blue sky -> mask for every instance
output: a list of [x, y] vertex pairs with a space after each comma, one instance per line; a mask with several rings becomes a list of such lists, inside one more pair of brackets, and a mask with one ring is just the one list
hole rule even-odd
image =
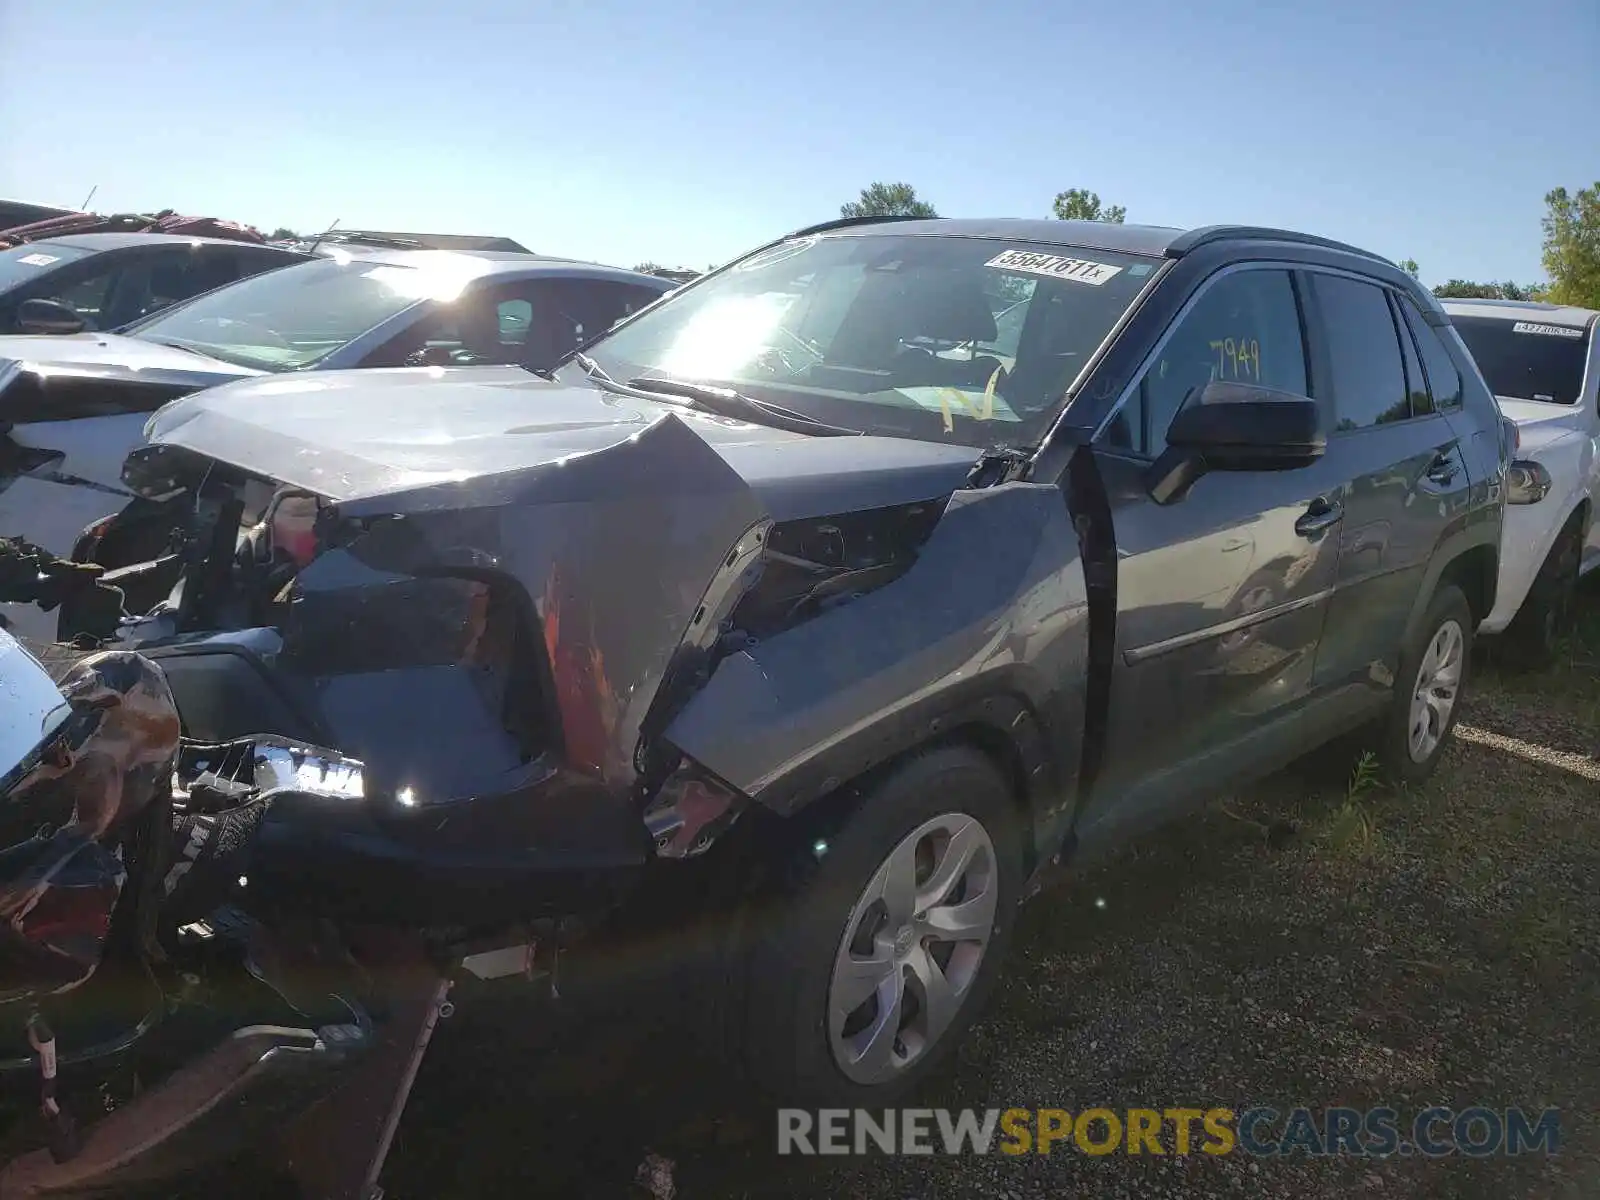
[[328, 5], [189, 0], [0, 0], [0, 195], [77, 205], [98, 184], [97, 210], [165, 207], [305, 230], [327, 225], [508, 234], [539, 250], [630, 265], [642, 259], [703, 268], [789, 229], [831, 216], [871, 180], [907, 180], [946, 215], [1047, 215], [1055, 191], [1086, 185], [1142, 222], [1183, 225], [1238, 221], [1298, 227], [1420, 262], [1424, 280], [1538, 278], [1542, 194], [1600, 178], [1600, 6], [1593, 0], [1385, 0], [1322, 5], [1134, 0], [1078, 5], [1022, 0], [976, 3], [816, 0], [809, 6], [710, 0], [560, 0], [515, 4], [492, 0], [348, 0]]

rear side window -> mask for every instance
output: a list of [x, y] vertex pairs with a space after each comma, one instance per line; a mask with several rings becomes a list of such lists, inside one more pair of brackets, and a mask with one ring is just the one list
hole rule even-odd
[[1412, 302], [1403, 298], [1401, 302], [1402, 310], [1422, 356], [1429, 391], [1436, 410], [1447, 411], [1461, 408], [1463, 401], [1463, 381], [1460, 371], [1445, 345]]
[[1315, 274], [1311, 277], [1326, 346], [1332, 386], [1337, 431], [1352, 431], [1410, 418], [1411, 410], [1399, 336], [1384, 290], [1376, 285], [1340, 276]]
[[1166, 448], [1166, 433], [1174, 416], [1202, 387], [1215, 380], [1254, 384], [1300, 395], [1309, 395], [1300, 313], [1293, 284], [1287, 271], [1275, 269], [1246, 269], [1217, 278], [1181, 318], [1145, 372], [1133, 394], [1108, 425], [1104, 437], [1107, 444], [1154, 458]]

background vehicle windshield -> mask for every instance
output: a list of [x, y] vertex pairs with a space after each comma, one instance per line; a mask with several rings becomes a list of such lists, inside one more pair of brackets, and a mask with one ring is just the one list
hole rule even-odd
[[437, 260], [405, 266], [341, 256], [292, 266], [254, 276], [131, 326], [123, 332], [144, 338], [187, 346], [224, 361], [274, 372], [309, 366], [392, 317], [423, 301], [453, 301], [480, 270], [472, 259], [441, 252]]
[[1564, 336], [1547, 331], [1562, 328], [1534, 320], [1519, 321], [1503, 318], [1452, 315], [1452, 322], [1468, 347], [1492, 391], [1499, 396], [1571, 405], [1578, 402], [1587, 350], [1587, 335], [1578, 329], [1570, 331], [1577, 336]]
[[617, 381], [652, 375], [725, 385], [835, 424], [877, 434], [958, 441], [981, 446], [1036, 443], [1070, 384], [1152, 274], [1157, 260], [1135, 255], [983, 239], [883, 234], [839, 234], [797, 239], [765, 250], [665, 302], [589, 348], [590, 355]]
[[21, 245], [0, 251], [0, 292], [34, 281], [46, 273], [93, 252], [84, 249], [41, 242]]

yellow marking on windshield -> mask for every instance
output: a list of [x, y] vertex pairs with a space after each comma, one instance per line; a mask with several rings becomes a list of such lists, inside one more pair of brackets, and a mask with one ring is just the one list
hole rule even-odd
[[943, 433], [953, 433], [953, 424], [952, 415], [946, 394], [949, 389], [942, 389], [938, 394], [943, 424]]
[[997, 366], [987, 382], [983, 396], [983, 405], [979, 419], [987, 421], [993, 417], [996, 388], [998, 380], [1004, 369], [1003, 366]]
[[946, 387], [941, 390], [941, 397], [947, 394], [955, 397], [956, 401], [972, 415], [974, 419], [982, 419], [964, 392], [956, 388]]

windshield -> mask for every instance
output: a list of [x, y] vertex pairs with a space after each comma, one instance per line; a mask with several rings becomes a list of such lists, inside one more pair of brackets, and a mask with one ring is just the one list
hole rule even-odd
[[1039, 439], [1065, 392], [1153, 272], [1158, 261], [1143, 256], [982, 239], [871, 233], [804, 237], [770, 248], [675, 296], [587, 348], [600, 367], [618, 381], [653, 375], [724, 385], [835, 425], [877, 434], [955, 441], [979, 446], [1032, 444]]
[[44, 274], [89, 255], [92, 251], [76, 247], [55, 244], [47, 241], [22, 245], [0, 251], [0, 293], [36, 280]]
[[286, 371], [309, 366], [421, 301], [453, 301], [481, 270], [475, 259], [442, 252], [434, 260], [418, 254], [404, 266], [341, 255], [256, 275], [130, 326], [123, 332], [146, 339], [185, 346], [227, 362], [268, 371]]
[[1536, 321], [1520, 321], [1496, 317], [1451, 315], [1451, 320], [1476, 361], [1492, 392], [1499, 396], [1567, 405], [1578, 403], [1585, 364], [1587, 339], [1584, 330]]

